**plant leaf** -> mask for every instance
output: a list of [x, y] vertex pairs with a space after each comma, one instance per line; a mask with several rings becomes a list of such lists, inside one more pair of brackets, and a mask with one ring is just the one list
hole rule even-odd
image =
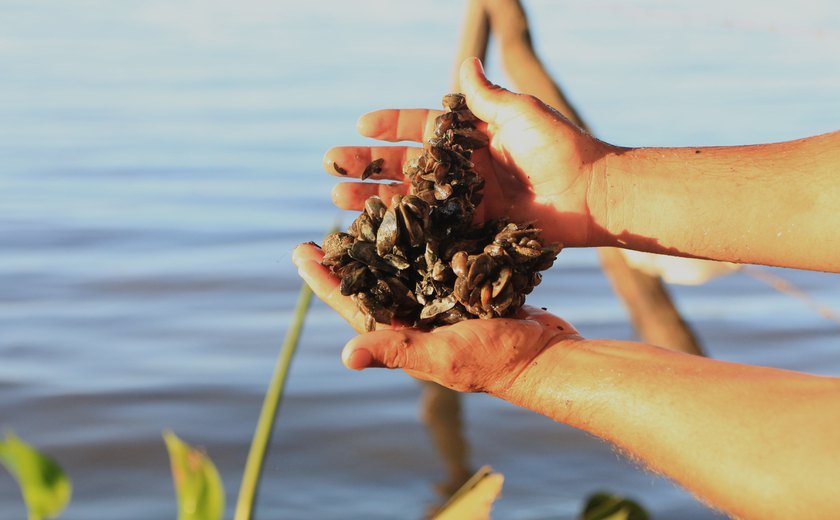
[[502, 474], [494, 473], [489, 466], [484, 466], [460, 488], [435, 516], [435, 520], [482, 520], [489, 519], [493, 504], [500, 494], [503, 486], [504, 478]]
[[0, 440], [0, 461], [14, 477], [18, 483], [31, 520], [46, 518], [53, 518], [60, 514], [69, 502], [72, 492], [71, 482], [58, 464], [50, 457], [38, 451], [33, 447], [20, 439], [11, 432], [7, 432], [5, 440]]
[[172, 472], [178, 503], [178, 520], [220, 520], [224, 512], [225, 497], [223, 485], [219, 474], [214, 464], [204, 452], [193, 447], [183, 441], [170, 431], [165, 431], [163, 435], [170, 458]]
[[648, 520], [650, 515], [636, 502], [614, 494], [606, 492], [597, 492], [588, 497], [583, 511], [580, 516], [580, 520]]

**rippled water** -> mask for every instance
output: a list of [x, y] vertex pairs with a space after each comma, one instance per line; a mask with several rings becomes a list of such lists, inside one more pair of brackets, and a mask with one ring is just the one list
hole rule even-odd
[[[434, 106], [448, 86], [462, 3], [298, 2], [31, 1], [7, 0], [0, 7], [0, 423], [55, 456], [73, 477], [74, 498], [63, 519], [174, 518], [175, 504], [161, 431], [170, 427], [192, 444], [204, 445], [223, 475], [232, 507], [259, 406], [300, 285], [288, 255], [294, 244], [321, 236], [338, 219], [350, 219], [330, 206], [328, 192], [334, 180], [320, 171], [320, 157], [329, 146], [365, 142], [353, 133], [357, 115], [383, 106]], [[840, 116], [840, 8], [836, 2], [643, 2], [527, 1], [537, 44], [548, 66], [599, 136], [621, 145], [733, 144], [787, 139], [837, 129]], [[401, 373], [344, 371], [337, 354], [352, 332], [321, 303], [313, 305], [290, 378], [259, 502], [261, 518], [418, 518], [436, 498], [431, 485], [442, 478], [442, 467], [417, 416], [418, 385]], [[675, 486], [626, 462], [595, 438], [480, 394], [463, 398], [473, 464], [489, 463], [506, 475], [505, 490], [496, 508], [498, 518], [571, 518], [586, 494], [603, 488], [636, 497], [659, 518], [715, 518], [714, 514]], [[798, 302], [740, 273], [699, 287], [674, 287], [675, 297], [710, 352], [719, 358], [826, 374], [840, 375], [840, 329]], [[592, 337], [632, 338], [626, 315], [601, 274], [593, 251], [566, 251], [530, 301], [557, 311]], [[823, 303], [840, 308], [840, 282], [836, 275], [777, 270]], [[0, 475], [0, 518], [24, 517], [14, 481]], [[495, 58], [488, 67], [504, 83]]]

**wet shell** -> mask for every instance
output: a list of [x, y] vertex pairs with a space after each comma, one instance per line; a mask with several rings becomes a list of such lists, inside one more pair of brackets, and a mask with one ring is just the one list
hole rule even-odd
[[383, 158], [379, 158], [374, 160], [366, 167], [361, 176], [361, 180], [365, 180], [373, 175], [381, 172], [383, 166], [384, 160]]

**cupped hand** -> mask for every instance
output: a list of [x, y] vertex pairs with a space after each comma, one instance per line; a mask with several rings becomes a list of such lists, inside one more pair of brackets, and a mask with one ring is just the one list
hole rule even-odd
[[[595, 138], [573, 125], [556, 111], [534, 97], [512, 93], [488, 81], [478, 60], [469, 58], [460, 66], [461, 85], [469, 107], [484, 123], [480, 127], [490, 138], [489, 146], [474, 153], [475, 170], [485, 178], [484, 199], [477, 212], [479, 219], [505, 217], [518, 222], [535, 221], [544, 231], [544, 238], [570, 246], [603, 246], [596, 214], [604, 209], [602, 189], [591, 189], [603, 169], [602, 159], [616, 148]], [[387, 203], [395, 193], [404, 194], [409, 187], [402, 172], [403, 163], [422, 154], [422, 148], [414, 146], [333, 147], [323, 158], [326, 171], [337, 176], [360, 177], [369, 163], [378, 158], [384, 159], [383, 169], [371, 179], [397, 181], [392, 183], [346, 182], [338, 184], [333, 191], [333, 199], [338, 208], [360, 210], [368, 196], [379, 195]], [[434, 122], [440, 111], [420, 109], [377, 110], [362, 116], [358, 123], [358, 130], [362, 135], [386, 141], [408, 141], [423, 142], [433, 136]]]
[[[357, 336], [346, 345], [342, 353], [342, 360], [348, 368], [359, 370], [374, 367], [402, 369], [414, 377], [435, 382], [458, 391], [485, 392], [508, 398], [521, 375], [536, 362], [541, 353], [563, 342], [573, 342], [581, 339], [571, 324], [543, 310], [525, 305], [514, 318], [472, 319], [427, 331], [377, 325], [378, 330]], [[364, 331], [364, 317], [350, 297], [340, 295], [339, 280], [320, 263], [324, 253], [314, 244], [302, 244], [295, 249], [293, 259], [302, 277], [309, 285], [315, 294], [341, 315], [358, 332]]]

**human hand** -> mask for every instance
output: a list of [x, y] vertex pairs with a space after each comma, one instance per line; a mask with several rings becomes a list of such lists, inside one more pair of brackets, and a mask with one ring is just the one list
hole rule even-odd
[[[603, 227], [597, 224], [605, 208], [600, 189], [592, 189], [593, 185], [600, 186], [601, 159], [616, 147], [600, 141], [573, 125], [555, 110], [533, 97], [512, 93], [487, 81], [479, 60], [469, 59], [461, 65], [461, 85], [469, 107], [483, 122], [480, 127], [490, 138], [489, 147], [473, 152], [474, 170], [485, 178], [484, 197], [476, 212], [479, 219], [506, 217], [517, 222], [534, 221], [541, 228], [547, 241], [561, 243], [566, 246], [604, 246]], [[324, 169], [333, 175], [359, 177], [373, 159], [384, 158], [383, 170], [371, 178], [398, 181], [394, 184], [343, 182], [333, 189], [333, 199], [338, 208], [360, 210], [368, 196], [379, 195], [386, 203], [394, 193], [405, 194], [409, 186], [402, 172], [403, 163], [420, 155], [423, 148], [407, 146], [334, 147], [324, 156]], [[364, 115], [358, 121], [358, 130], [362, 135], [388, 141], [409, 141], [424, 142], [433, 135], [436, 118], [441, 111], [419, 109], [378, 110]]]
[[[357, 336], [346, 345], [342, 353], [342, 360], [348, 368], [359, 370], [373, 367], [398, 368], [419, 379], [429, 380], [458, 391], [485, 392], [518, 402], [527, 391], [517, 385], [523, 373], [532, 366], [543, 352], [564, 342], [574, 342], [581, 339], [571, 324], [543, 310], [525, 305], [514, 318], [473, 319], [442, 327], [427, 332], [412, 328], [380, 326], [379, 330]], [[341, 295], [339, 288], [340, 281], [322, 265], [323, 250], [311, 244], [302, 244], [294, 250], [293, 259], [302, 277], [312, 289], [314, 293], [337, 312], [358, 332], [364, 331], [365, 318], [350, 297]]]

